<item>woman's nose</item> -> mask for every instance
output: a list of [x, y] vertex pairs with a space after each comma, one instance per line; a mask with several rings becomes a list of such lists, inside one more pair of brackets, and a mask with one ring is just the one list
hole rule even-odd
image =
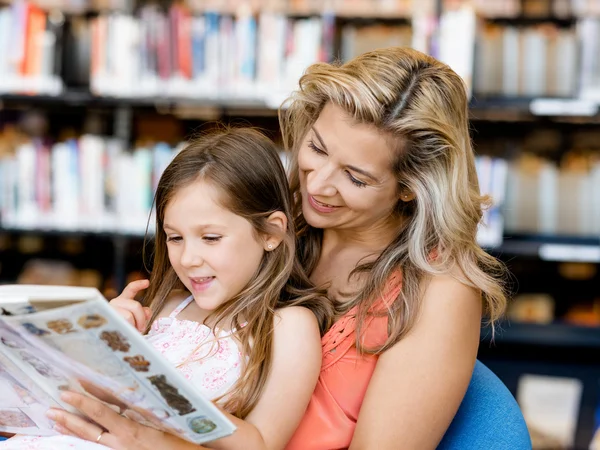
[[334, 168], [329, 164], [324, 164], [323, 166], [314, 168], [307, 173], [307, 190], [310, 195], [316, 195], [326, 197], [332, 197], [338, 192], [334, 184]]

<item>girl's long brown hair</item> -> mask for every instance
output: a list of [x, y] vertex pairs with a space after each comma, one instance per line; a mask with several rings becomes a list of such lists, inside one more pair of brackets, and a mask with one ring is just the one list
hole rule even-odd
[[265, 253], [254, 277], [239, 294], [222, 305], [210, 315], [216, 326], [236, 328], [236, 337], [247, 360], [239, 380], [223, 399], [225, 409], [240, 418], [247, 416], [261, 396], [272, 362], [274, 316], [276, 309], [294, 305], [306, 306], [316, 314], [322, 334], [331, 325], [331, 306], [323, 291], [316, 290], [310, 282], [297, 257], [292, 212], [292, 200], [285, 172], [274, 144], [258, 131], [247, 128], [226, 128], [208, 134], [190, 144], [177, 155], [161, 176], [155, 197], [156, 219], [155, 252], [149, 287], [145, 298], [153, 313], [149, 324], [154, 321], [174, 289], [185, 289], [169, 262], [163, 225], [166, 206], [178, 190], [198, 180], [209, 182], [222, 193], [223, 207], [244, 218], [252, 224], [257, 237], [268, 234], [282, 234], [279, 230], [269, 225], [266, 220], [273, 212], [280, 211], [287, 215], [288, 225], [280, 245], [274, 250]]
[[[502, 315], [506, 305], [504, 281], [507, 272], [503, 264], [480, 248], [476, 240], [477, 229], [481, 221], [483, 208], [489, 204], [490, 199], [480, 194], [468, 124], [468, 105], [465, 86], [461, 78], [448, 66], [427, 55], [408, 48], [392, 47], [363, 54], [343, 64], [318, 63], [309, 67], [300, 81], [300, 87], [280, 110], [280, 123], [286, 149], [292, 151], [291, 189], [295, 194], [294, 215], [300, 240], [299, 254], [307, 273], [312, 274], [321, 254], [322, 232], [306, 222], [302, 213], [297, 155], [308, 131], [318, 118], [325, 105], [330, 102], [343, 109], [357, 123], [373, 125], [395, 144], [396, 156], [392, 169], [397, 179], [398, 193], [407, 190], [415, 194], [415, 199], [407, 203], [398, 200], [395, 212], [407, 218], [393, 240], [374, 262], [360, 265], [350, 274], [367, 273], [367, 281], [362, 289], [338, 307], [338, 314], [343, 314], [357, 305], [357, 347], [365, 351], [384, 351], [404, 337], [415, 324], [420, 308], [423, 281], [429, 274], [452, 273], [455, 266], [465, 275], [459, 280], [482, 293], [486, 314], [492, 325]], [[402, 290], [387, 310], [389, 337], [385, 344], [376, 349], [363, 349], [361, 345], [361, 328], [392, 277], [397, 271], [402, 273]]]

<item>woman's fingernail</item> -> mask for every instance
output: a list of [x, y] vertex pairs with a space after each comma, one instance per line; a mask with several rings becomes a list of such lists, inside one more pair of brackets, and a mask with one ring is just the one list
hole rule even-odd
[[68, 402], [72, 401], [73, 399], [74, 398], [72, 393], [65, 391], [61, 393], [60, 397], [63, 401]]
[[57, 423], [54, 427], [54, 430], [61, 434], [70, 434], [67, 429], [62, 426], [58, 424]]
[[46, 414], [47, 417], [52, 420], [56, 420], [59, 416], [59, 414], [54, 410], [51, 409], [47, 411]]

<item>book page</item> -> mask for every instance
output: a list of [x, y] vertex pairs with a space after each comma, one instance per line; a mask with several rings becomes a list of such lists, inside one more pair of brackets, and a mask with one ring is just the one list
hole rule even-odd
[[85, 392], [78, 382], [71, 374], [49, 364], [40, 355], [40, 349], [28, 341], [19, 331], [0, 319], [0, 391], [2, 395], [0, 399], [0, 431], [24, 434], [47, 435], [57, 434], [53, 429], [53, 422], [45, 418], [45, 411], [51, 407], [58, 407], [74, 412], [73, 408], [59, 400], [60, 391], [67, 389], [79, 392]]
[[37, 375], [45, 378], [44, 384], [54, 389], [57, 397], [65, 377], [71, 390], [80, 390], [82, 386], [97, 397], [119, 406], [123, 414], [139, 422], [180, 436], [192, 442], [201, 443], [231, 434], [235, 428], [211, 402], [201, 396], [145, 339], [136, 329], [129, 324], [110, 307], [105, 299], [100, 296], [96, 299], [25, 315], [4, 317], [0, 319], [16, 329], [30, 345], [28, 357], [19, 354], [21, 361], [35, 369]]
[[31, 378], [4, 355], [0, 353], [0, 398], [0, 430], [10, 433], [31, 434], [43, 436], [57, 434], [52, 428], [53, 424], [45, 415], [49, 407], [61, 407], [54, 399], [41, 389], [37, 385]]

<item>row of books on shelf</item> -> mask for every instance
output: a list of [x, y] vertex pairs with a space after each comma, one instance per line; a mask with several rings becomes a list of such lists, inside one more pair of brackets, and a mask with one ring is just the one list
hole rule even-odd
[[234, 14], [224, 14], [210, 10], [196, 14], [185, 4], [173, 4], [166, 10], [156, 5], [144, 5], [133, 15], [113, 12], [101, 13], [92, 18], [72, 17], [66, 27], [64, 15], [21, 1], [0, 9], [0, 93], [58, 94], [66, 86], [89, 86], [93, 93], [100, 96], [135, 97], [165, 96], [179, 98], [238, 98], [260, 100], [275, 108], [297, 86], [297, 82], [307, 66], [320, 61], [331, 61], [340, 57], [347, 59], [369, 50], [387, 46], [411, 46], [428, 53], [434, 31], [432, 22], [421, 16], [414, 26], [403, 24], [341, 24], [342, 48], [334, 48], [336, 29], [335, 15], [330, 13], [310, 17], [293, 16], [269, 8], [254, 14], [251, 9], [238, 8]]
[[[240, 9], [233, 15], [210, 11], [195, 13], [185, 4], [173, 4], [166, 10], [156, 5], [144, 5], [133, 15], [113, 12], [101, 13], [92, 18], [73, 17], [66, 28], [63, 14], [48, 11], [25, 1], [20, 1], [0, 10], [0, 92], [58, 94], [64, 86], [89, 86], [93, 93], [100, 96], [135, 97], [213, 98], [262, 100], [274, 108], [297, 86], [298, 80], [308, 66], [316, 62], [350, 58], [366, 51], [387, 46], [411, 46], [425, 52], [431, 52], [435, 28], [429, 16], [419, 16], [412, 25], [341, 23], [342, 48], [335, 48], [336, 22], [333, 14], [305, 17], [291, 16], [275, 10], [265, 10], [255, 14], [249, 9]], [[473, 45], [474, 13], [470, 8], [465, 13], [451, 13], [444, 22], [447, 32], [440, 41], [439, 56], [451, 65], [455, 62], [461, 67], [455, 69], [468, 80], [471, 72], [470, 62], [472, 51], [462, 52], [465, 46]], [[468, 35], [456, 34], [456, 29], [465, 29], [470, 30]]]
[[584, 72], [595, 69], [591, 67], [579, 67], [579, 41], [585, 46], [587, 42], [599, 40], [598, 38], [587, 40], [579, 39], [576, 30], [572, 28], [564, 29], [551, 24], [532, 27], [522, 27], [487, 24], [480, 29], [476, 46], [473, 89], [475, 93], [485, 96], [528, 97], [573, 97], [577, 95], [579, 76], [585, 77]]
[[586, 154], [571, 153], [566, 155], [560, 165], [540, 157], [528, 154], [511, 163], [509, 168], [504, 212], [505, 228], [515, 232], [526, 233], [537, 233], [553, 235], [584, 236], [596, 236], [600, 227], [600, 162], [596, 153]]
[[0, 158], [0, 178], [1, 190], [0, 211], [3, 226], [8, 227], [104, 232], [116, 232], [144, 234], [152, 206], [153, 193], [162, 172], [179, 148], [163, 144], [141, 147], [128, 151], [121, 141], [93, 135], [84, 135], [77, 139], [71, 139], [51, 145], [41, 140], [34, 140], [17, 145], [13, 154]]
[[[285, 13], [291, 15], [314, 15], [333, 12], [337, 16], [348, 18], [372, 18], [395, 19], [409, 18], [414, 10], [413, 0], [272, 0], [186, 0], [178, 3], [186, 5], [195, 11], [203, 12], [208, 10], [226, 14], [234, 14], [241, 10], [248, 10], [254, 12], [265, 10]], [[33, 0], [36, 5], [46, 10], [56, 9], [71, 13], [95, 12], [100, 11], [124, 11], [130, 9], [132, 5], [124, 0]], [[16, 0], [2, 0], [0, 3], [10, 4]]]
[[61, 64], [62, 48], [61, 41], [64, 19], [61, 13], [50, 14], [28, 2], [17, 2], [10, 7], [0, 8], [0, 93], [7, 92], [27, 92], [34, 93], [59, 94], [63, 88]]
[[[129, 151], [120, 140], [87, 134], [78, 138], [52, 144], [40, 139], [19, 142], [12, 138], [12, 144], [7, 144], [8, 138], [4, 138], [4, 154], [0, 154], [0, 215], [2, 226], [10, 228], [40, 228], [81, 231], [116, 231], [140, 234], [144, 233], [152, 206], [152, 198], [160, 175], [175, 154], [184, 144], [172, 147], [164, 143], [140, 146]], [[505, 190], [506, 170], [507, 164], [504, 160], [481, 157], [476, 164], [480, 173], [482, 190], [501, 201]], [[498, 205], [485, 213], [487, 226], [481, 228], [481, 239], [484, 244], [491, 246], [501, 243], [503, 229], [501, 216], [498, 212]], [[282, 152], [282, 162], [287, 165], [286, 154]]]
[[[98, 96], [218, 100], [256, 102], [275, 109], [297, 85], [298, 80], [309, 64], [339, 58], [346, 60], [372, 49], [390, 46], [411, 46], [431, 53], [449, 64], [461, 75], [476, 94], [481, 96], [578, 97], [600, 100], [600, 19], [583, 19], [578, 26], [564, 29], [551, 24], [523, 28], [490, 24], [477, 27], [473, 9], [469, 7], [445, 13], [440, 23], [439, 45], [432, 47], [431, 37], [436, 31], [417, 20], [413, 24], [355, 23], [336, 24], [333, 16], [292, 17], [280, 12], [264, 11], [256, 15], [243, 11], [235, 15], [210, 12], [195, 15], [187, 6], [176, 4], [164, 10], [155, 5], [142, 6], [135, 16], [118, 13], [102, 13], [92, 18], [72, 18], [66, 30], [63, 16], [22, 1], [0, 10], [0, 92], [59, 94], [66, 85], [87, 86]], [[339, 49], [334, 45], [337, 25], [341, 26]]]
[[[78, 138], [52, 144], [40, 139], [23, 142], [12, 140], [12, 144], [0, 146], [6, 149], [0, 160], [0, 209], [3, 226], [24, 228], [48, 228], [98, 231], [109, 230], [143, 233], [152, 204], [152, 196], [160, 175], [173, 156], [183, 144], [173, 147], [163, 143], [139, 146], [130, 151], [120, 140], [92, 135], [85, 135]], [[505, 229], [516, 233], [576, 236], [595, 236], [600, 228], [600, 161], [595, 153], [587, 154], [569, 153], [560, 165], [528, 153], [513, 161], [483, 156], [478, 157], [476, 163], [481, 192], [492, 197], [495, 205], [486, 211], [479, 235], [481, 246], [496, 247], [502, 244], [502, 237]]]
[[519, 17], [530, 18], [548, 18], [552, 17], [559, 18], [584, 17], [600, 13], [600, 4], [595, 0], [492, 0], [471, 0], [480, 15], [488, 17], [511, 18]]
[[[295, 86], [306, 67], [315, 62], [333, 59], [334, 25], [333, 16], [293, 18], [279, 12], [263, 12], [256, 16], [243, 11], [234, 16], [210, 12], [194, 16], [188, 7], [177, 4], [165, 11], [155, 5], [143, 6], [135, 16], [116, 13], [100, 14], [92, 19], [72, 18], [66, 34], [64, 28], [64, 17], [25, 2], [19, 2], [0, 10], [0, 92], [59, 94], [64, 84], [89, 85], [94, 94], [103, 96], [136, 97], [160, 96], [192, 98], [248, 98], [267, 101], [275, 108]], [[383, 46], [411, 44], [410, 28], [378, 25], [361, 30], [350, 24], [343, 30], [344, 56], [348, 58], [364, 51]]]
[[[317, 14], [325, 12], [333, 12], [341, 17], [394, 18], [411, 17], [415, 12], [432, 11], [436, 9], [435, 0], [264, 0], [188, 0], [183, 2], [197, 11], [213, 10], [224, 13], [233, 13], [242, 8], [249, 9], [253, 11], [266, 10], [278, 11], [298, 15]], [[583, 17], [600, 12], [600, 5], [594, 0], [446, 0], [442, 0], [442, 8], [454, 7], [458, 3], [469, 3], [474, 6], [478, 13], [485, 17], [509, 18], [513, 17], [542, 18], [554, 17], [560, 18]], [[35, 0], [36, 4], [45, 9], [57, 9], [73, 12], [112, 10], [124, 10], [131, 6], [124, 0]], [[3, 0], [3, 3], [12, 3], [16, 0]]]
[[306, 67], [315, 62], [330, 60], [333, 49], [333, 21], [327, 17], [292, 19], [280, 13], [262, 13], [258, 18], [250, 14], [234, 16], [211, 13], [195, 16], [182, 6], [173, 5], [166, 14], [154, 6], [144, 6], [137, 17], [116, 14], [100, 15], [90, 21], [91, 49], [90, 87], [95, 94], [114, 96], [151, 96], [162, 95], [185, 98], [223, 96], [228, 98], [247, 97], [265, 100], [276, 107], [293, 90]]
[[[143, 233], [152, 204], [152, 196], [160, 175], [180, 146], [174, 148], [164, 143], [142, 146], [129, 151], [120, 140], [92, 135], [84, 135], [77, 139], [72, 139], [50, 145], [43, 140], [32, 140], [16, 145], [0, 159], [0, 208], [3, 226], [31, 228], [39, 227], [96, 231], [111, 230]], [[484, 223], [480, 228], [479, 241], [486, 247], [500, 246], [505, 228], [512, 232], [556, 235], [593, 236], [600, 230], [600, 163], [595, 155], [568, 155], [560, 166], [540, 158], [527, 154], [517, 160], [508, 162], [502, 159], [478, 156], [477, 165], [481, 193], [492, 196], [495, 205], [485, 212]]]

